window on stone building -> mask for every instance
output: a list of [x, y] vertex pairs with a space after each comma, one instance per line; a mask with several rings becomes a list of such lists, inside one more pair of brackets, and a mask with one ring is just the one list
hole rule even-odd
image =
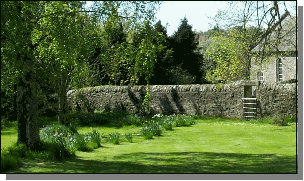
[[283, 65], [281, 59], [278, 59], [277, 64], [277, 81], [279, 82], [283, 80], [283, 71], [282, 68], [283, 70]]
[[257, 74], [257, 80], [260, 81], [264, 81], [264, 75], [260, 70]]

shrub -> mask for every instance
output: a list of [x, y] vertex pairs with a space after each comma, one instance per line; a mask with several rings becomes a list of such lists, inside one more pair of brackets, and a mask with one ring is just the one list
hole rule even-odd
[[271, 119], [270, 123], [276, 125], [281, 126], [285, 126], [289, 125], [287, 124], [285, 116], [279, 115], [275, 116], [275, 117]]
[[147, 126], [148, 128], [152, 130], [153, 135], [158, 136], [160, 136], [162, 133], [162, 128], [161, 124], [160, 124], [157, 122], [151, 122], [153, 123], [149, 123]]
[[153, 132], [151, 128], [147, 127], [143, 127], [140, 132], [140, 133], [144, 138], [145, 139], [152, 139], [153, 137]]
[[9, 154], [7, 149], [1, 149], [1, 173], [5, 173], [6, 171], [13, 170], [21, 166], [22, 165], [22, 161], [21, 160], [18, 156], [14, 155], [13, 156], [10, 152]]
[[[24, 158], [25, 156], [25, 154], [28, 149], [24, 144], [19, 144], [15, 143], [15, 144], [7, 148], [6, 148], [4, 152], [8, 155], [12, 155], [17, 157]], [[1, 152], [2, 154], [2, 151]]]
[[192, 116], [180, 115], [176, 115], [178, 116], [174, 117], [175, 121], [175, 126], [178, 127], [182, 127], [189, 126], [195, 124], [195, 122]]
[[93, 148], [92, 145], [87, 144], [90, 142], [88, 137], [84, 136], [85, 135], [77, 134], [79, 135], [75, 135], [71, 137], [69, 141], [72, 143], [71, 147], [75, 147], [77, 150], [86, 152], [87, 151], [92, 151], [94, 150], [94, 146]]
[[133, 138], [131, 132], [130, 134], [126, 134], [125, 137], [127, 140], [128, 141], [131, 143], [133, 142]]
[[165, 130], [173, 130], [174, 121], [169, 119], [165, 119], [163, 123], [163, 128], [164, 126]]
[[70, 119], [71, 118], [79, 125], [84, 126], [99, 125], [103, 125], [108, 123], [108, 122], [107, 118], [106, 118], [102, 115], [98, 113], [74, 113], [70, 115]]
[[91, 141], [97, 144], [97, 147], [101, 147], [101, 135], [98, 131], [94, 129], [93, 132], [88, 133], [87, 136], [89, 139], [89, 141]]
[[116, 132], [112, 133], [110, 133], [109, 136], [108, 140], [114, 144], [119, 144], [120, 140], [120, 133]]
[[136, 115], [129, 115], [122, 119], [123, 123], [123, 125], [134, 125], [138, 127], [143, 125], [144, 119], [143, 121], [143, 117], [138, 116], [140, 115], [134, 114]]
[[68, 126], [60, 125], [50, 125], [40, 130], [40, 135], [41, 140], [45, 142], [45, 144], [51, 146], [49, 147], [53, 147], [49, 149], [47, 148], [45, 149], [50, 151], [50, 154], [47, 156], [51, 159], [53, 157], [60, 160], [64, 158], [69, 158], [75, 155], [76, 150], [83, 151], [91, 151], [95, 148], [90, 147], [88, 144], [89, 141], [85, 140], [85, 136], [78, 134], [76, 128], [72, 125]]
[[184, 118], [180, 117], [179, 116], [176, 120], [175, 118], [175, 125], [176, 127], [180, 127], [187, 126], [186, 120]]
[[13, 127], [17, 128], [17, 121], [11, 121], [6, 118], [1, 118], [1, 130]]
[[297, 123], [298, 121], [297, 117], [295, 116], [291, 116], [293, 117], [286, 117], [286, 122], [289, 123]]
[[76, 149], [73, 147], [67, 145], [66, 142], [64, 138], [59, 136], [59, 137], [56, 138], [51, 140], [45, 141], [43, 144], [44, 155], [44, 159], [51, 160], [63, 160], [69, 158], [75, 157], [75, 155]]
[[78, 132], [74, 130], [72, 132], [71, 128], [67, 127], [68, 126], [61, 125], [57, 124], [59, 125], [49, 125], [45, 127], [40, 129], [40, 137], [42, 140], [46, 140], [51, 139], [55, 136], [59, 134], [62, 134], [63, 137], [70, 137]]

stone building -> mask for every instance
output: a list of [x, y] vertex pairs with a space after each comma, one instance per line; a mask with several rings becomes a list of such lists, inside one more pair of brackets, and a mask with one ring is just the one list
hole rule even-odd
[[[251, 61], [251, 71], [250, 73], [252, 81], [262, 81], [271, 83], [278, 82], [289, 82], [296, 78], [296, 72], [297, 52], [296, 39], [297, 41], [296, 30], [297, 30], [296, 23], [296, 17], [288, 16], [282, 23], [282, 28], [280, 32], [278, 29], [279, 25], [270, 37], [270, 48], [272, 54], [264, 64], [260, 65], [255, 61], [258, 59], [253, 58]], [[262, 49], [261, 43], [252, 50], [256, 55], [261, 56], [263, 47]], [[277, 39], [279, 32], [282, 34], [278, 37], [283, 37]]]

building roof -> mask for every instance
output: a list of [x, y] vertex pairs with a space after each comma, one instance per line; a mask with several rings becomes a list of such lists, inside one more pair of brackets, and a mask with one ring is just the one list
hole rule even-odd
[[[281, 51], [285, 51], [289, 52], [292, 51], [296, 51], [296, 42], [297, 38], [296, 33], [297, 28], [296, 17], [290, 16], [290, 15], [286, 17], [282, 23], [282, 28], [280, 32], [282, 37], [281, 40], [278, 40], [278, 35], [280, 26], [277, 27], [275, 31], [271, 34], [270, 39], [271, 49], [274, 51], [276, 51], [276, 46], [280, 52]], [[257, 45], [252, 51], [256, 51], [255, 52], [262, 50], [261, 44]]]

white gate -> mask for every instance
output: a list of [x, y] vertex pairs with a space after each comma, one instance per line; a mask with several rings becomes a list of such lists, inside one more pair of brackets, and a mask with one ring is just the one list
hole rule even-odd
[[257, 102], [256, 98], [242, 98], [243, 102], [243, 117], [246, 119], [255, 119], [257, 116]]

